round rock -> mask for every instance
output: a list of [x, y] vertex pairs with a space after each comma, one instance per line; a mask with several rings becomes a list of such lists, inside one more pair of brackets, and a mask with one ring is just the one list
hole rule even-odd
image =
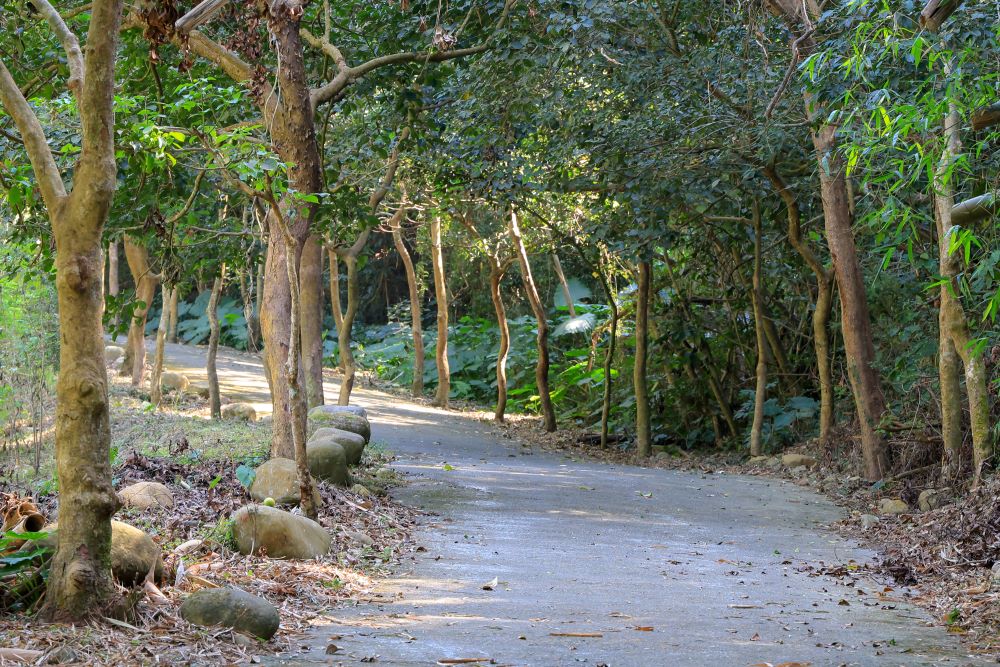
[[347, 456], [347, 461], [348, 465], [357, 465], [361, 460], [366, 443], [363, 437], [355, 433], [335, 428], [326, 427], [318, 429], [309, 440], [309, 442], [330, 441], [336, 442], [342, 446]]
[[222, 419], [238, 421], [255, 422], [257, 419], [256, 410], [250, 403], [232, 403], [222, 406], [221, 411]]
[[313, 410], [331, 413], [348, 413], [357, 415], [366, 419], [368, 419], [368, 417], [366, 409], [360, 406], [325, 405], [314, 407]]
[[225, 587], [202, 589], [189, 596], [182, 604], [179, 610], [180, 616], [190, 623], [205, 627], [219, 626], [226, 627], [266, 640], [270, 639], [276, 632], [280, 623], [280, 618], [277, 608], [269, 602], [237, 588]]
[[[300, 498], [300, 491], [296, 465], [294, 461], [286, 458], [276, 457], [267, 461], [257, 468], [255, 478], [249, 489], [251, 497], [258, 502], [262, 502], [266, 498], [273, 498], [278, 505], [298, 505]], [[322, 503], [318, 492], [314, 487], [314, 504], [318, 506]]]
[[331, 535], [318, 523], [304, 516], [292, 514], [281, 509], [260, 505], [251, 505], [239, 509], [232, 517], [232, 529], [234, 538], [240, 552], [247, 555], [263, 553], [272, 558], [285, 559], [311, 559], [323, 556], [330, 551], [332, 540]]
[[327, 409], [334, 406], [319, 406], [309, 411], [309, 424], [317, 428], [330, 427], [358, 434], [363, 437], [366, 443], [370, 440], [371, 428], [367, 418], [353, 413], [340, 411], [331, 411]]
[[168, 487], [158, 482], [142, 481], [121, 489], [118, 494], [125, 506], [140, 510], [145, 510], [156, 507], [171, 508], [175, 505], [172, 493]]
[[109, 345], [105, 347], [105, 360], [108, 364], [116, 362], [124, 356], [125, 352], [121, 346]]
[[[139, 529], [123, 522], [112, 521], [111, 567], [113, 576], [125, 586], [141, 585], [152, 568], [155, 582], [163, 581], [164, 567], [160, 549], [146, 533]], [[54, 523], [43, 528], [48, 536], [36, 541], [30, 541], [22, 547], [22, 551], [30, 551], [42, 547], [56, 548], [58, 540], [58, 524]]]
[[161, 375], [161, 388], [165, 391], [178, 391], [182, 392], [187, 390], [190, 385], [190, 381], [184, 374], [171, 371], [164, 371]]
[[348, 486], [350, 482], [347, 457], [344, 447], [339, 443], [329, 439], [323, 439], [316, 441], [312, 441], [307, 444], [307, 457], [310, 473], [315, 477], [342, 486]]

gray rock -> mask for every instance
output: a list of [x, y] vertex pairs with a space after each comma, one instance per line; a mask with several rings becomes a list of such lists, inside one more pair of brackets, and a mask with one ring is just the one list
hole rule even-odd
[[868, 530], [880, 523], [881, 519], [877, 516], [870, 514], [863, 514], [861, 517], [861, 524], [863, 529]]
[[[255, 478], [249, 489], [251, 497], [259, 503], [270, 496], [278, 505], [298, 505], [300, 498], [300, 491], [295, 461], [289, 459], [277, 457], [267, 461], [257, 468]], [[321, 499], [318, 492], [314, 488], [314, 501], [317, 506], [321, 504]]]
[[168, 487], [158, 482], [142, 481], [121, 489], [118, 494], [124, 506], [140, 510], [146, 510], [154, 507], [171, 508], [175, 505], [172, 493]]
[[221, 418], [227, 420], [253, 422], [257, 420], [257, 416], [255, 408], [250, 403], [231, 403], [221, 407]]
[[357, 465], [361, 460], [366, 443], [363, 437], [355, 433], [335, 428], [325, 427], [317, 429], [315, 433], [310, 437], [309, 442], [330, 441], [340, 444], [344, 449], [347, 459], [348, 465]]
[[1000, 589], [1000, 560], [999, 562], [994, 563], [991, 569], [991, 590], [996, 590]]
[[210, 398], [210, 390], [207, 384], [190, 384], [188, 391], [206, 400]]
[[348, 531], [343, 534], [352, 541], [363, 546], [374, 546], [374, 540], [368, 535], [359, 531]]
[[163, 391], [178, 391], [182, 392], [187, 390], [190, 385], [189, 379], [182, 373], [170, 371], [164, 371], [161, 375], [160, 383]]
[[318, 523], [306, 517], [290, 513], [280, 509], [261, 505], [251, 505], [239, 509], [232, 517], [232, 529], [234, 538], [240, 552], [244, 554], [258, 554], [262, 552], [271, 558], [288, 559], [311, 559], [323, 556], [330, 550], [332, 539], [329, 533]]
[[812, 468], [818, 466], [818, 461], [814, 458], [808, 455], [793, 453], [783, 454], [781, 458], [782, 464], [788, 468], [796, 468], [802, 466], [809, 468]]
[[[770, 457], [762, 455], [760, 456], [753, 456], [749, 459], [748, 463], [753, 464], [763, 464], [767, 462]], [[655, 445], [654, 448], [655, 450]]]
[[350, 482], [350, 475], [348, 471], [347, 455], [343, 446], [333, 440], [323, 439], [316, 441], [310, 441], [306, 446], [310, 473], [315, 477], [341, 486], [348, 486]]
[[909, 506], [903, 501], [897, 498], [884, 498], [879, 501], [878, 508], [880, 514], [887, 515], [895, 515], [904, 514], [910, 512]]
[[767, 459], [764, 463], [765, 467], [771, 470], [777, 470], [781, 468], [782, 464], [780, 458], [773, 456]]
[[113, 363], [124, 357], [125, 352], [123, 348], [115, 345], [109, 345], [105, 347], [105, 361], [109, 364]]
[[331, 427], [357, 434], [363, 437], [366, 443], [370, 440], [371, 428], [367, 418], [350, 412], [338, 411], [332, 411], [328, 408], [336, 406], [317, 406], [308, 413], [310, 426], [318, 428]]
[[[153, 541], [151, 537], [141, 530], [123, 522], [112, 521], [111, 567], [113, 576], [124, 586], [133, 586], [142, 584], [149, 572], [153, 571], [154, 582], [162, 582], [164, 573], [164, 566], [160, 549]], [[22, 547], [22, 551], [34, 550], [40, 547], [56, 548], [58, 540], [58, 524], [54, 523], [43, 528], [48, 535], [42, 539], [28, 542]]]
[[368, 415], [366, 409], [360, 406], [323, 405], [313, 409], [313, 410], [322, 411], [330, 413], [344, 412], [354, 414], [364, 418], [368, 420]]
[[354, 493], [362, 497], [372, 497], [373, 495], [372, 491], [365, 486], [359, 483], [353, 485], [350, 490]]
[[921, 511], [929, 511], [941, 507], [944, 503], [944, 499], [941, 493], [935, 489], [926, 489], [919, 494], [918, 501], [918, 505]]
[[190, 623], [205, 627], [222, 626], [266, 640], [270, 639], [277, 631], [280, 623], [280, 618], [277, 608], [269, 602], [237, 588], [204, 588], [189, 596], [182, 604], [179, 610], [180, 616]]

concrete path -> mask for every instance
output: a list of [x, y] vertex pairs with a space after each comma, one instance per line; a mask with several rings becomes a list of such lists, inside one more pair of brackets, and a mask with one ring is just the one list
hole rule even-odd
[[[840, 510], [825, 499], [790, 483], [760, 478], [706, 475], [583, 462], [497, 439], [488, 424], [360, 388], [354, 402], [369, 409], [374, 440], [384, 441], [400, 457], [396, 465], [412, 481], [395, 492], [399, 500], [431, 511], [416, 537], [426, 549], [414, 564], [381, 585], [381, 596], [396, 602], [338, 610], [303, 643], [303, 654], [269, 664], [390, 665], [435, 665], [438, 661], [486, 658], [500, 665], [621, 667], [786, 665], [863, 666], [985, 665], [997, 663], [968, 656], [956, 640], [921, 611], [900, 601], [900, 591], [884, 590], [884, 583], [818, 575], [815, 568], [864, 562], [872, 556], [822, 527], [840, 516]], [[231, 393], [266, 406], [266, 390], [257, 359], [223, 350], [218, 364]], [[195, 375], [204, 367], [201, 349], [169, 346], [166, 365]], [[338, 652], [325, 654], [333, 636]]]

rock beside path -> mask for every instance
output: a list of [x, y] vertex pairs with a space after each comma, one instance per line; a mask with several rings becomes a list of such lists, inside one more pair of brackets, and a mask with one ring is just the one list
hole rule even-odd
[[366, 443], [370, 440], [371, 432], [370, 423], [366, 417], [356, 414], [339, 410], [331, 410], [330, 408], [339, 406], [318, 406], [309, 411], [308, 415], [310, 426], [318, 428], [331, 427], [360, 435]]
[[896, 498], [884, 498], [879, 501], [878, 508], [880, 514], [885, 515], [897, 515], [911, 512], [909, 507], [903, 500]]
[[204, 627], [223, 626], [265, 640], [270, 639], [276, 632], [280, 624], [280, 618], [277, 608], [269, 602], [237, 588], [226, 587], [202, 589], [189, 596], [182, 604], [179, 610], [180, 616], [190, 623]]
[[360, 406], [356, 406], [350, 405], [346, 406], [336, 405], [325, 405], [321, 406], [317, 406], [314, 410], [318, 410], [330, 413], [348, 413], [357, 415], [368, 420], [368, 415], [366, 409]]
[[190, 385], [189, 379], [182, 373], [171, 371], [162, 372], [160, 381], [161, 387], [164, 391], [177, 391], [182, 392], [187, 390]]
[[350, 475], [348, 471], [348, 462], [345, 448], [339, 443], [329, 439], [313, 440], [306, 444], [308, 462], [310, 473], [316, 478], [333, 483], [339, 486], [350, 486]]
[[[111, 567], [113, 576], [125, 586], [141, 585], [152, 568], [155, 582], [162, 581], [164, 574], [164, 566], [160, 549], [148, 534], [133, 526], [119, 521], [112, 521]], [[21, 549], [26, 551], [44, 547], [55, 548], [58, 538], [58, 523], [53, 523], [44, 528], [47, 536], [39, 540], [27, 542]]]
[[330, 427], [318, 428], [308, 442], [331, 441], [340, 444], [344, 449], [347, 459], [348, 465], [357, 465], [361, 460], [366, 443], [362, 436], [352, 432]]
[[231, 403], [221, 407], [221, 415], [222, 419], [227, 420], [254, 422], [258, 419], [255, 408], [250, 403], [239, 403]]
[[921, 511], [930, 511], [938, 508], [945, 504], [945, 498], [941, 492], [935, 489], [926, 489], [919, 494], [918, 501], [918, 506]]
[[272, 558], [287, 559], [311, 559], [323, 556], [329, 552], [332, 542], [332, 537], [320, 524], [304, 516], [292, 514], [281, 509], [260, 505], [244, 506], [232, 515], [233, 535], [240, 552], [247, 555], [263, 553]]
[[125, 353], [124, 349], [121, 346], [109, 345], [105, 347], [105, 361], [109, 364], [113, 363], [124, 357]]
[[781, 461], [784, 466], [792, 469], [803, 466], [807, 468], [813, 468], [818, 465], [818, 461], [813, 457], [807, 455], [794, 453], [788, 453], [781, 456]]
[[170, 508], [174, 506], [173, 494], [168, 487], [161, 483], [149, 481], [141, 481], [119, 490], [118, 494], [124, 506], [140, 510], [147, 510], [154, 507]]
[[[250, 496], [259, 503], [268, 498], [273, 498], [277, 505], [298, 505], [300, 498], [300, 491], [295, 461], [290, 459], [277, 457], [265, 462], [256, 469], [254, 480], [249, 488]], [[314, 502], [317, 507], [322, 503], [318, 492], [314, 487]]]

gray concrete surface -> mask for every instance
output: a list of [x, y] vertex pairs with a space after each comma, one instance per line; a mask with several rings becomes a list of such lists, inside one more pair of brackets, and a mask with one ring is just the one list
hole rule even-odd
[[[884, 583], [818, 575], [815, 568], [865, 562], [872, 555], [824, 528], [841, 510], [816, 494], [782, 481], [714, 474], [705, 475], [585, 462], [499, 440], [488, 424], [361, 388], [354, 401], [369, 410], [374, 436], [399, 455], [396, 465], [411, 481], [395, 493], [401, 501], [430, 511], [415, 537], [427, 550], [379, 588], [380, 596], [395, 602], [338, 609], [301, 642], [302, 652], [271, 665], [432, 665], [443, 659], [487, 658], [498, 665], [598, 667], [799, 665], [903, 666], [996, 664], [994, 660], [970, 656], [956, 640], [921, 611], [902, 602], [901, 591], [884, 591]], [[248, 356], [223, 351], [219, 373], [236, 372], [251, 401], [265, 384]], [[198, 350], [168, 348], [168, 366], [198, 373]], [[600, 637], [558, 637], [551, 633], [600, 633]], [[499, 582], [491, 592], [482, 587], [495, 578]], [[333, 636], [338, 652], [325, 653]], [[261, 382], [245, 384], [255, 374]]]

